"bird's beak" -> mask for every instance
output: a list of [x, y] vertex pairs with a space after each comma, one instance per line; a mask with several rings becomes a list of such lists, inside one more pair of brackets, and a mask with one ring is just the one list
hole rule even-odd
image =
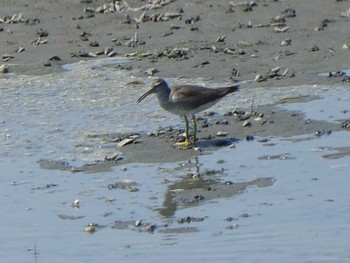
[[151, 89], [149, 90], [138, 99], [137, 102], [138, 103], [142, 101], [144, 99], [149, 95], [155, 93], [154, 89]]

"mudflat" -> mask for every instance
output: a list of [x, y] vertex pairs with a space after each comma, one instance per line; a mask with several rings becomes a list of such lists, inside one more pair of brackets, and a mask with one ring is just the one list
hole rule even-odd
[[61, 0], [55, 1], [33, 0], [29, 1], [11, 0], [3, 0], [1, 4], [0, 17], [0, 53], [8, 71], [20, 74], [44, 74], [62, 70], [60, 65], [82, 60], [118, 55], [140, 58], [133, 65], [143, 75], [147, 74], [164, 77], [187, 78], [202, 77], [215, 81], [225, 81], [258, 80], [248, 85], [263, 87], [308, 84], [334, 84], [345, 79], [337, 74], [330, 78], [318, 77], [319, 72], [334, 72], [349, 68], [350, 42], [348, 31], [350, 23], [349, 0], [328, 0], [306, 1], [301, 0], [281, 1], [274, 0], [240, 1], [206, 1], [164, 0], [145, 1], [139, 0], [120, 1], [84, 0], [73, 1]]
[[[348, 31], [350, 23], [350, 1], [329, 0], [307, 1], [298, 0], [284, 1], [266, 0], [245, 2], [235, 1], [186, 1], [182, 0], [126, 1], [95, 1], [91, 0], [73, 1], [62, 0], [54, 1], [34, 0], [30, 1], [4, 0], [1, 5], [0, 16], [0, 53], [2, 57], [2, 71], [18, 74], [48, 74], [62, 71], [62, 65], [79, 61], [118, 56], [134, 58], [132, 63], [122, 66], [123, 70], [134, 69], [138, 77], [152, 76], [166, 78], [201, 78], [212, 82], [231, 83], [250, 80], [242, 85], [243, 90], [253, 87], [269, 88], [294, 85], [346, 84], [349, 80], [340, 70], [349, 69], [350, 42]], [[199, 133], [199, 146], [209, 150], [220, 146], [234, 144], [235, 140], [251, 139], [255, 136], [289, 136], [342, 129], [340, 124], [321, 122], [305, 122], [303, 114], [283, 111], [271, 105], [252, 109], [243, 109], [240, 115], [248, 115], [247, 120], [239, 117], [206, 115], [202, 121]], [[194, 151], [180, 151], [171, 146], [182, 131], [171, 127], [161, 131], [161, 136], [151, 136], [140, 133], [139, 144], [130, 144], [121, 148], [126, 157], [121, 163], [130, 162], [174, 161], [186, 159], [193, 155]], [[295, 102], [304, 101], [304, 97], [296, 98]], [[115, 139], [111, 130], [110, 138]], [[114, 65], [116, 71], [122, 69]], [[121, 138], [128, 138], [124, 133]]]

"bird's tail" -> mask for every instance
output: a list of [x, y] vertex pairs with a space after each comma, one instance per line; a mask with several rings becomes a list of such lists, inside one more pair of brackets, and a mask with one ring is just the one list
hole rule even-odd
[[226, 94], [232, 93], [239, 90], [239, 85], [233, 85], [235, 86], [223, 87], [215, 89], [219, 92], [218, 93], [219, 97], [222, 97], [228, 95]]
[[227, 94], [230, 93], [232, 93], [239, 90], [240, 86], [241, 85], [236, 85], [228, 87], [227, 88]]

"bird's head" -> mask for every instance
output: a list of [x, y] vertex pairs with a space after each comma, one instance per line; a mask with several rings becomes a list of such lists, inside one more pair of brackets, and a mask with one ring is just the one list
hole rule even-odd
[[149, 95], [155, 93], [161, 92], [164, 88], [168, 88], [167, 84], [164, 79], [158, 78], [153, 81], [149, 90], [140, 97], [137, 101], [138, 103], [142, 101], [144, 99]]

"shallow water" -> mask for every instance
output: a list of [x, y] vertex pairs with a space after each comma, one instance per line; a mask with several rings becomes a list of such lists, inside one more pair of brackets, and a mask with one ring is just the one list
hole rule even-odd
[[[133, 71], [119, 71], [104, 64], [127, 62], [118, 60], [104, 60], [67, 65], [66, 72], [44, 76], [13, 76], [0, 80], [0, 105], [2, 114], [0, 118], [0, 198], [1, 258], [7, 262], [35, 262], [33, 248], [36, 243], [37, 262], [108, 262], [119, 260], [126, 262], [192, 261], [197, 262], [349, 262], [350, 225], [349, 172], [349, 132], [343, 131], [321, 136], [307, 135], [290, 138], [269, 138], [269, 142], [239, 141], [234, 148], [223, 148], [211, 154], [198, 157], [199, 172], [195, 162], [156, 164], [129, 164], [122, 167], [112, 167], [109, 171], [94, 173], [73, 173], [66, 171], [41, 169], [37, 161], [43, 158], [83, 164], [102, 159], [106, 154], [115, 153], [115, 146], [105, 148], [87, 144], [86, 134], [138, 131], [152, 131], [161, 125], [179, 124], [178, 118], [160, 110], [154, 98], [148, 98], [139, 105], [134, 102], [149, 87], [124, 85], [136, 80], [149, 84], [152, 80], [132, 78]], [[347, 86], [325, 87], [301, 86], [297, 87], [262, 89], [243, 88], [239, 93], [225, 98], [225, 102], [217, 105], [213, 110], [224, 112], [236, 107], [250, 107], [254, 93], [254, 105], [265, 105], [287, 98], [309, 95], [321, 96], [318, 100], [303, 103], [283, 104], [280, 108], [301, 110], [307, 114], [307, 118], [338, 121], [349, 118], [349, 92]], [[198, 184], [208, 182], [218, 189], [229, 182], [238, 187], [248, 185], [243, 189], [211, 199], [198, 199], [198, 203], [174, 202], [172, 195]], [[109, 190], [108, 186], [127, 179], [137, 183], [130, 188]], [[90, 222], [100, 225], [94, 234], [84, 233], [84, 229]], [[179, 223], [178, 219], [189, 217], [204, 219], [197, 222]], [[80, 199], [80, 209], [72, 208], [70, 204], [76, 199]], [[157, 226], [152, 234], [146, 230], [147, 223]], [[135, 220], [143, 220], [140, 228], [133, 225]], [[191, 82], [212, 85], [202, 80], [192, 80]], [[198, 172], [203, 175], [199, 178], [188, 177]], [[257, 179], [266, 181], [262, 186], [255, 183]]]

